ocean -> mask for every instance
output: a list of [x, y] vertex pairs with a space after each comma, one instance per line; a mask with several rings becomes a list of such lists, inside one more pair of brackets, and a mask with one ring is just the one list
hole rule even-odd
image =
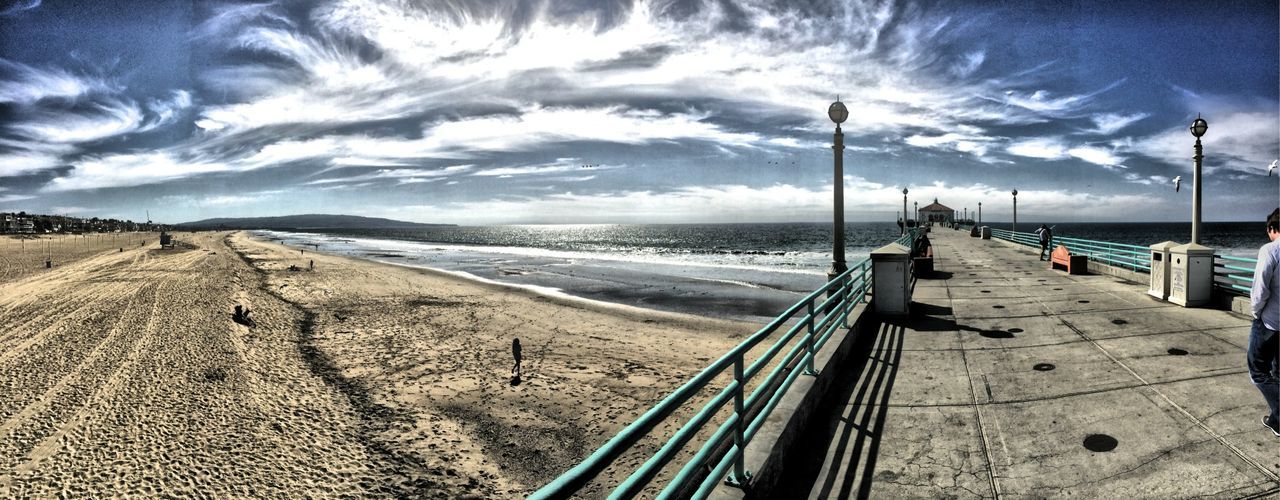
[[[765, 322], [824, 283], [831, 258], [831, 225], [820, 223], [719, 224], [446, 226], [409, 230], [328, 230], [321, 232], [258, 231], [261, 236], [287, 244], [393, 264], [436, 269], [476, 279], [535, 289], [539, 291], [648, 308], [759, 322]], [[1190, 240], [1190, 223], [1046, 223], [1055, 227], [1055, 235], [1141, 245], [1169, 240], [1183, 242]], [[1265, 239], [1261, 223], [1213, 223], [1205, 223], [1202, 243], [1219, 249], [1221, 254], [1253, 257]], [[854, 262], [899, 236], [896, 223], [847, 223], [846, 228], [846, 261]], [[1018, 228], [1028, 232], [1041, 225], [1039, 221], [1019, 221]], [[1009, 229], [1009, 223], [992, 223], [991, 227]]]

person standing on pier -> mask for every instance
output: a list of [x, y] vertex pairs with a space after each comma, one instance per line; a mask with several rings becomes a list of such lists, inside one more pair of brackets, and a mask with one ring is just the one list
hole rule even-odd
[[1267, 218], [1266, 229], [1270, 242], [1262, 246], [1259, 252], [1250, 298], [1253, 320], [1247, 354], [1247, 364], [1251, 379], [1263, 395], [1269, 407], [1269, 414], [1263, 417], [1262, 422], [1275, 436], [1280, 438], [1280, 360], [1280, 274], [1276, 269], [1280, 264], [1280, 213], [1279, 207]]
[[1045, 260], [1045, 253], [1051, 243], [1052, 237], [1052, 230], [1047, 225], [1043, 224], [1035, 231], [1039, 237], [1039, 241], [1041, 249], [1039, 258], [1041, 261]]

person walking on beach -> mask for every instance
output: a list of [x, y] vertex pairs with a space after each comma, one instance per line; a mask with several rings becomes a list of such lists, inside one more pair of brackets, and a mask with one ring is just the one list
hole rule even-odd
[[512, 352], [514, 360], [514, 364], [512, 370], [513, 377], [520, 377], [521, 373], [522, 349], [519, 338], [514, 338], [512, 345]]
[[1269, 413], [1262, 418], [1262, 422], [1276, 437], [1280, 437], [1280, 331], [1280, 272], [1276, 269], [1280, 264], [1280, 223], [1280, 208], [1276, 208], [1266, 220], [1266, 231], [1270, 242], [1262, 246], [1259, 252], [1250, 298], [1253, 320], [1247, 352], [1247, 364], [1251, 379], [1262, 394], [1269, 407]]
[[1035, 232], [1039, 236], [1040, 250], [1039, 260], [1045, 260], [1045, 253], [1051, 242], [1052, 236], [1052, 230], [1043, 223]]

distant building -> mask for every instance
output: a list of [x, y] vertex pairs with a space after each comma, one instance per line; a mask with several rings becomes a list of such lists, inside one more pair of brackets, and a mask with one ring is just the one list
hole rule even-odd
[[955, 210], [939, 203], [936, 198], [933, 203], [919, 209], [919, 216], [922, 222], [928, 222], [938, 224], [952, 223], [955, 219]]

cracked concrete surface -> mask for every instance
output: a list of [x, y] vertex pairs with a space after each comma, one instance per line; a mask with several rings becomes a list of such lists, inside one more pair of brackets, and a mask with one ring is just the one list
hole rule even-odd
[[[968, 233], [941, 229], [931, 233], [939, 279], [917, 281], [911, 318], [884, 321], [875, 338], [861, 339], [863, 364], [852, 367], [832, 389], [823, 419], [799, 445], [811, 448], [808, 461], [788, 468], [786, 490], [809, 498], [977, 498], [981, 497], [1182, 498], [1199, 497], [1226, 498], [1280, 496], [1280, 442], [1257, 422], [1266, 409], [1243, 366], [1249, 319], [1219, 310], [1181, 308], [1145, 295], [1148, 286], [1102, 275], [1073, 276], [1051, 270], [1028, 249], [968, 237]], [[1106, 434], [1119, 442], [1113, 451], [1087, 450], [1082, 442], [1090, 434]]]

